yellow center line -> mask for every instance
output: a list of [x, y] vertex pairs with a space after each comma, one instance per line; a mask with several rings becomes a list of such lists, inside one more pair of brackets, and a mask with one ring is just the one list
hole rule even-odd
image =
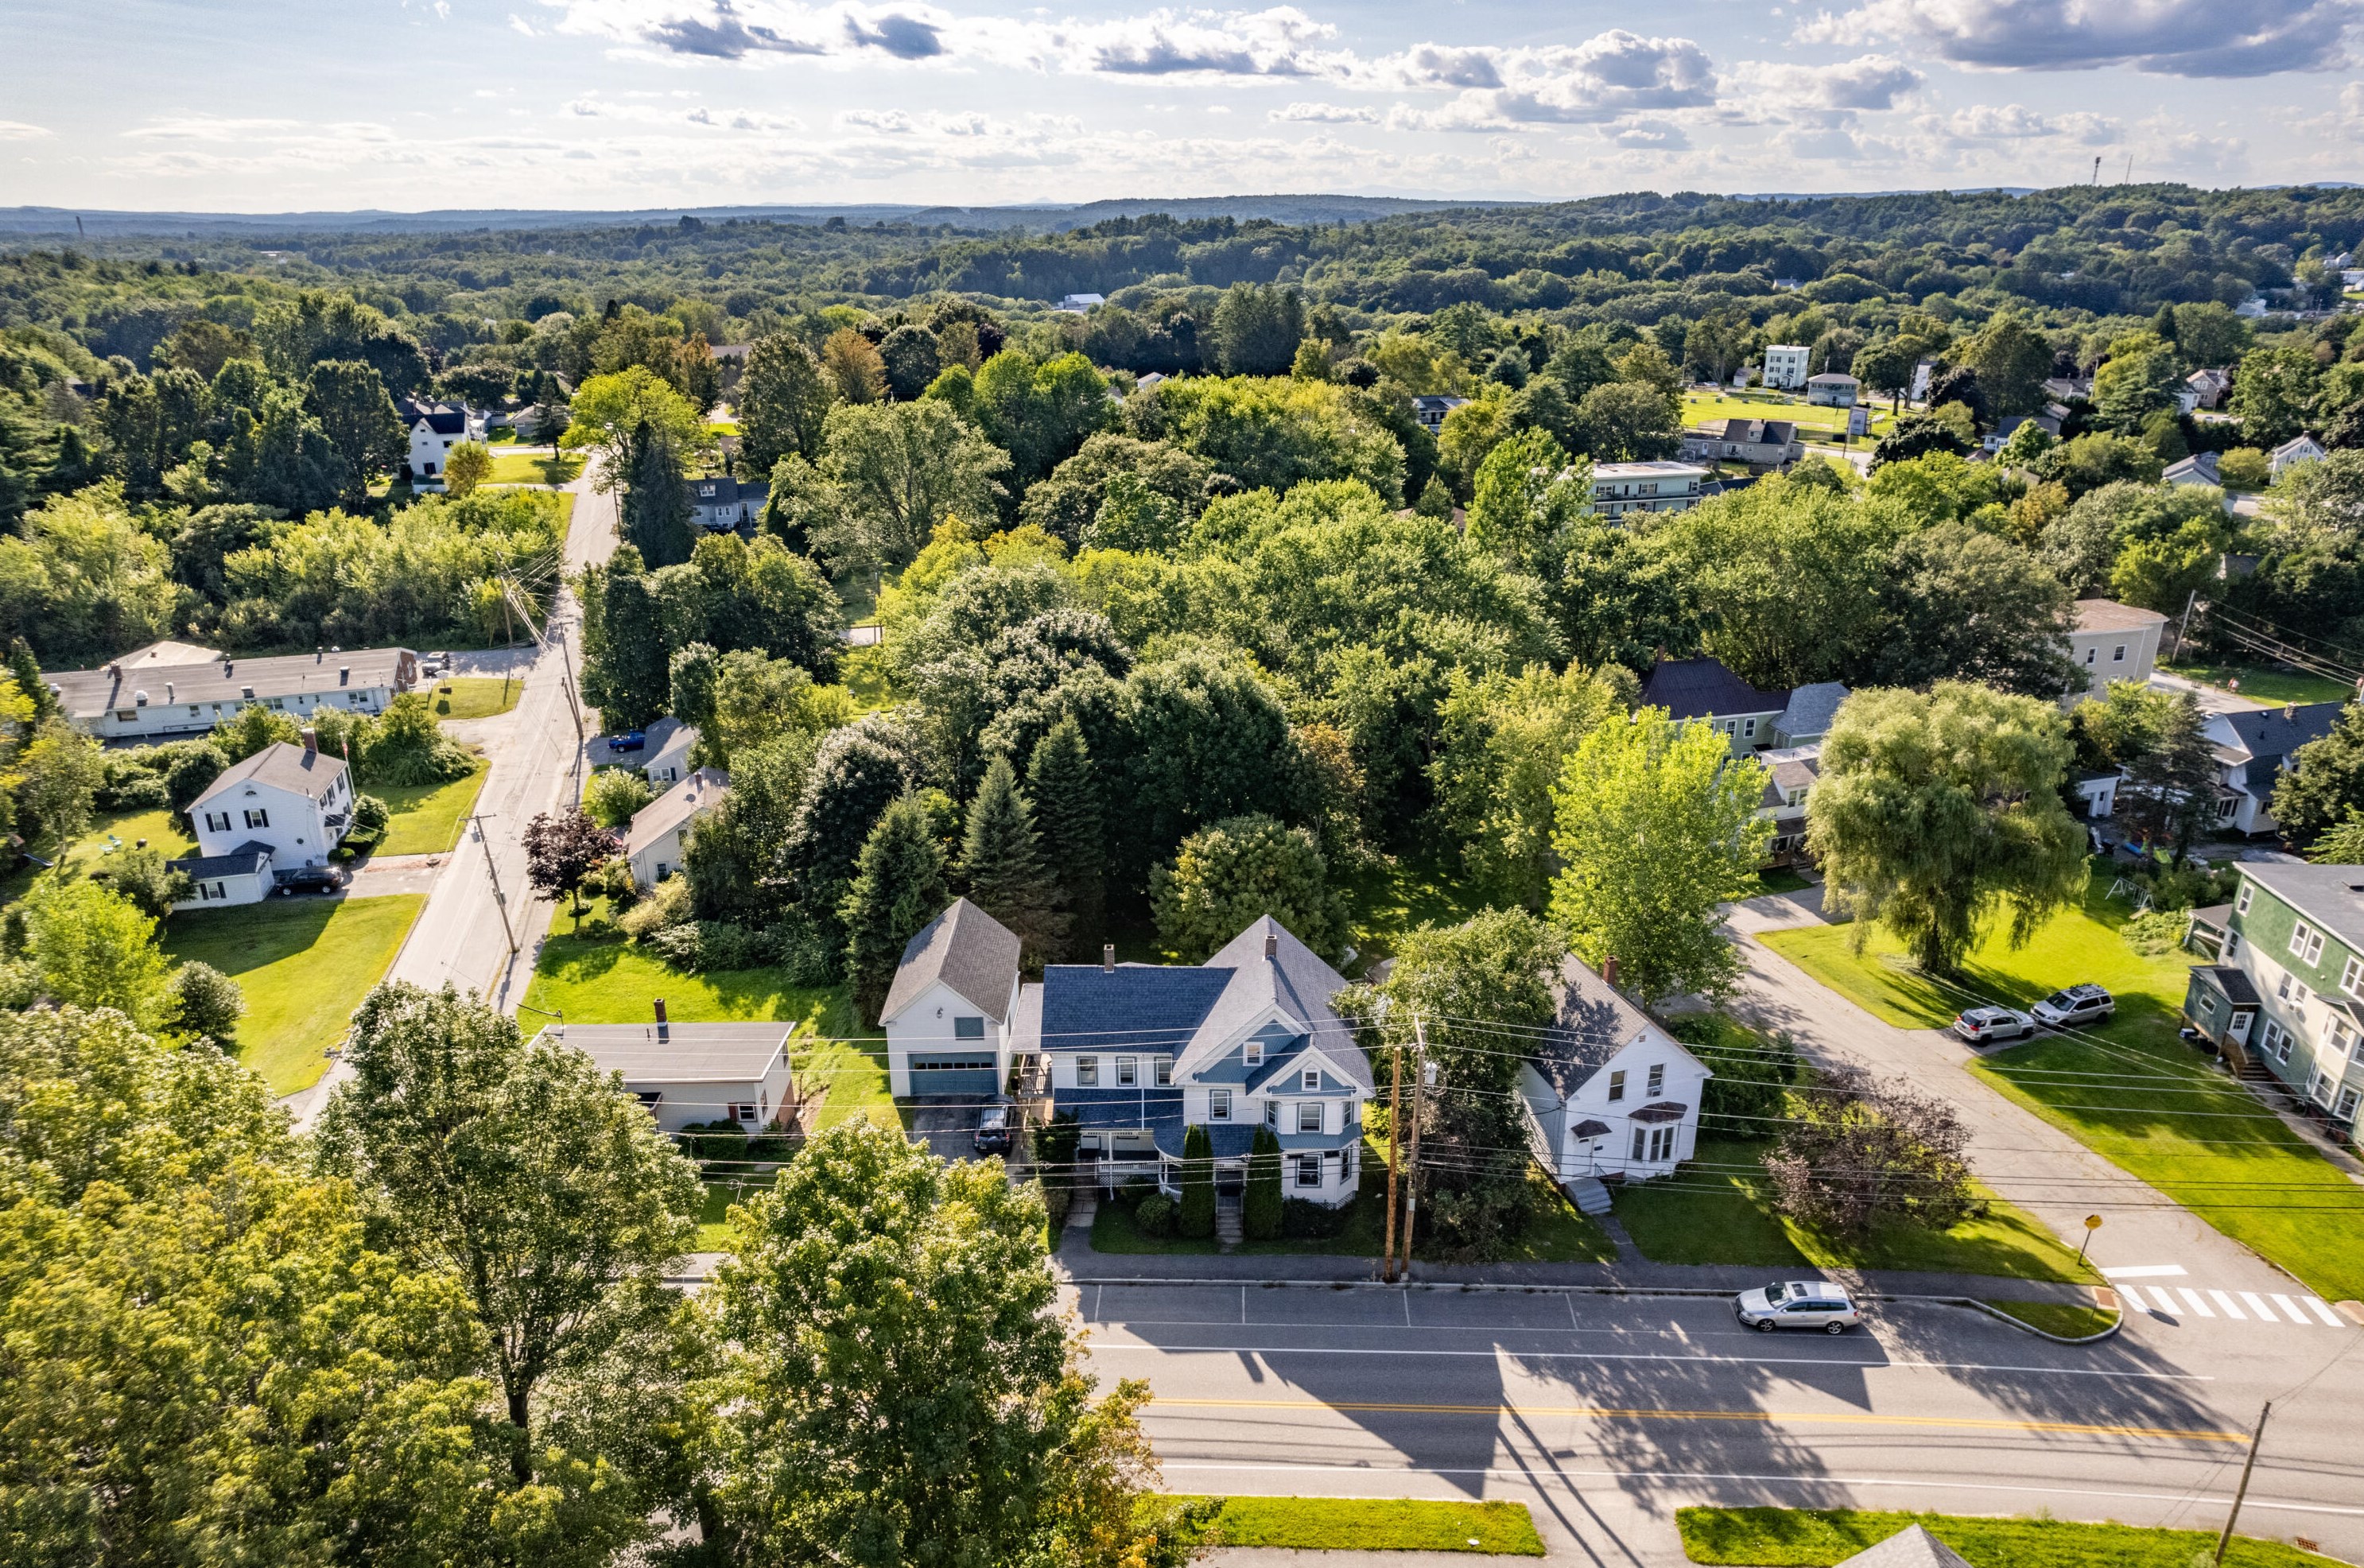
[[2005, 1430], [2242, 1443], [2249, 1441], [2247, 1432], [1997, 1418], [1890, 1416], [1854, 1412], [1791, 1412], [1737, 1410], [1695, 1410], [1566, 1406], [1455, 1405], [1379, 1402], [1190, 1398], [1158, 1396], [1149, 1401], [1153, 1407], [1241, 1409], [1328, 1409], [1336, 1411], [1536, 1417], [1572, 1417], [1624, 1419], [1748, 1422], [1767, 1424], [1795, 1422]]

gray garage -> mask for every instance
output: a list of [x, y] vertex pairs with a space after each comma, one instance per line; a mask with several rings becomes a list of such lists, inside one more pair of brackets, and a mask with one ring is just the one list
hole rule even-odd
[[998, 1064], [995, 1051], [988, 1050], [981, 1051], [913, 1052], [909, 1059], [911, 1094], [915, 1096], [961, 1095], [990, 1097], [1000, 1092]]

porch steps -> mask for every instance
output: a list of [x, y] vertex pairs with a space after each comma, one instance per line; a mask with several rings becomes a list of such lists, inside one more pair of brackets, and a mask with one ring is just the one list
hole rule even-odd
[[1581, 1214], [1595, 1217], [1610, 1213], [1613, 1206], [1611, 1196], [1602, 1181], [1591, 1176], [1579, 1176], [1566, 1184], [1566, 1191]]
[[1216, 1206], [1216, 1237], [1222, 1251], [1231, 1251], [1243, 1240], [1243, 1200], [1240, 1196], [1218, 1195]]

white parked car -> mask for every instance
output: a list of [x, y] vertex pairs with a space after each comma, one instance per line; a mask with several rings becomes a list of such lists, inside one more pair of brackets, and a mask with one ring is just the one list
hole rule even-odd
[[2115, 1003], [2111, 994], [2097, 984], [2084, 984], [2068, 987], [2035, 1004], [2031, 1010], [2035, 1019], [2047, 1027], [2065, 1028], [2104, 1021], [2113, 1016]]
[[1743, 1292], [1735, 1298], [1735, 1311], [1742, 1323], [1767, 1333], [1781, 1328], [1818, 1329], [1836, 1336], [1861, 1321], [1857, 1308], [1843, 1288], [1820, 1281], [1792, 1281]]
[[1980, 1006], [1966, 1009], [1951, 1023], [1952, 1033], [1974, 1045], [1984, 1044], [1998, 1040], [2024, 1039], [2033, 1034], [2036, 1027], [2030, 1015], [1998, 1006]]

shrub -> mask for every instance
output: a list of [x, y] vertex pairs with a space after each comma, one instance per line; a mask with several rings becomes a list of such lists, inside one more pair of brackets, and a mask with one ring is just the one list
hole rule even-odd
[[1048, 1227], [1054, 1234], [1064, 1228], [1072, 1207], [1075, 1189], [1069, 1185], [1054, 1184], [1051, 1173], [1046, 1172], [1038, 1184], [1044, 1205]]
[[193, 895], [193, 884], [186, 873], [169, 869], [161, 851], [131, 848], [110, 853], [91, 874], [92, 881], [111, 886], [146, 915], [160, 920], [169, 915], [174, 904]]
[[1305, 1199], [1286, 1196], [1282, 1201], [1279, 1229], [1282, 1236], [1295, 1240], [1328, 1240], [1342, 1234], [1347, 1227], [1355, 1205], [1353, 1201], [1333, 1207]]
[[691, 918], [690, 891], [686, 877], [674, 877], [658, 884], [618, 921], [619, 926], [631, 940], [647, 942], [660, 932]]
[[2222, 452], [2218, 463], [2218, 473], [2225, 489], [2239, 491], [2259, 491], [2268, 488], [2271, 481], [2270, 462], [2264, 450], [2252, 447], [2239, 447]]
[[1242, 1213], [1243, 1237], [1254, 1240], [1270, 1240], [1279, 1233], [1283, 1219], [1282, 1159], [1277, 1136], [1270, 1127], [1260, 1125], [1255, 1129], [1245, 1183]]
[[125, 811], [152, 809], [171, 804], [166, 779], [156, 771], [143, 751], [121, 751], [106, 753], [102, 762], [100, 783], [93, 796], [93, 806], [104, 811]]
[[349, 839], [360, 839], [374, 842], [383, 838], [390, 820], [391, 812], [387, 803], [376, 795], [362, 793], [356, 795]]
[[1173, 1234], [1176, 1223], [1176, 1207], [1174, 1201], [1162, 1194], [1154, 1194], [1142, 1200], [1133, 1214], [1136, 1228], [1144, 1234], [1154, 1237], [1164, 1237]]
[[2121, 936], [2133, 950], [2147, 956], [2159, 956], [2180, 946], [2187, 930], [2188, 916], [2183, 910], [2155, 907], [2134, 916], [2122, 929]]
[[1129, 1210], [1135, 1210], [1147, 1198], [1160, 1195], [1157, 1184], [1148, 1177], [1135, 1176], [1125, 1181], [1113, 1195], [1113, 1201]]
[[686, 1124], [680, 1146], [686, 1155], [700, 1162], [742, 1162], [750, 1159], [750, 1140], [742, 1125], [736, 1120], [724, 1118], [702, 1123]]
[[1188, 1129], [1185, 1139], [1178, 1229], [1184, 1236], [1200, 1239], [1214, 1236], [1216, 1226], [1216, 1201], [1210, 1136], [1205, 1126], [1194, 1124]]
[[219, 1041], [229, 1040], [247, 1007], [240, 986], [228, 975], [209, 964], [195, 960], [182, 963], [168, 981], [168, 1016], [171, 1026], [191, 1034], [206, 1036]]
[[604, 828], [620, 828], [654, 797], [643, 775], [628, 768], [612, 767], [597, 771], [587, 784], [583, 803], [585, 811]]

